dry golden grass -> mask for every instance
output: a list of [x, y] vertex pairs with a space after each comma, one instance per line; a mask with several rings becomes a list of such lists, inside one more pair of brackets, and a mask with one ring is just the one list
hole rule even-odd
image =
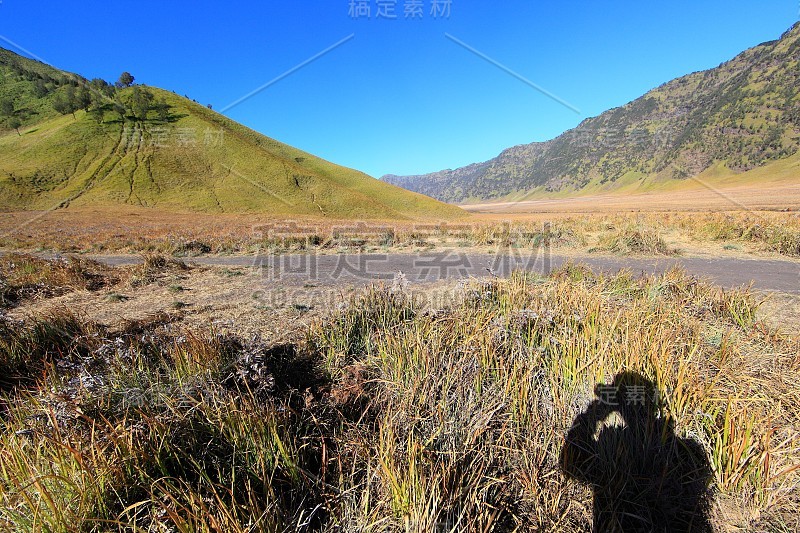
[[30, 255], [15, 253], [11, 253], [0, 258], [0, 308], [15, 304], [24, 299], [47, 298], [79, 289], [97, 290], [118, 280], [109, 280], [113, 275], [109, 268], [95, 261], [83, 258], [70, 257], [66, 259], [53, 261], [41, 259]]
[[684, 253], [720, 253], [733, 250], [746, 254], [756, 253], [800, 257], [800, 215], [794, 212], [748, 211], [695, 212], [609, 213], [578, 214], [565, 212], [516, 215], [477, 215], [459, 222], [439, 224], [361, 222], [314, 219], [284, 220], [253, 216], [177, 214], [134, 210], [120, 213], [68, 211], [49, 212], [34, 219], [31, 213], [0, 213], [0, 248], [11, 250], [74, 252], [101, 254], [159, 253], [181, 257], [209, 254], [250, 254], [259, 251], [292, 252], [312, 251], [320, 253], [390, 251], [403, 252], [445, 247], [494, 251], [499, 247], [533, 248], [544, 245], [556, 250], [583, 252], [604, 250], [627, 255], [663, 255], [677, 249]]
[[201, 531], [447, 531], [586, 530], [592, 521], [592, 491], [565, 475], [559, 457], [570, 426], [593, 399], [595, 387], [625, 371], [641, 374], [661, 391], [656, 422], [701, 449], [710, 469], [710, 519], [718, 529], [796, 531], [800, 480], [800, 345], [797, 337], [783, 336], [756, 320], [757, 300], [745, 290], [721, 290], [676, 270], [642, 280], [627, 273], [604, 277], [570, 264], [546, 278], [524, 275], [461, 286], [446, 305], [424, 305], [399, 287], [369, 289], [306, 330], [306, 338], [285, 345], [184, 327], [166, 315], [111, 328], [63, 310], [17, 322], [2, 321], [0, 375], [8, 376], [0, 419], [0, 526], [15, 530], [166, 529]]

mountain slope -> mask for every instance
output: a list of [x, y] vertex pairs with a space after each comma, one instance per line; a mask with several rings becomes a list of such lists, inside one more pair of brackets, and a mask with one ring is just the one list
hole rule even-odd
[[621, 187], [649, 188], [686, 180], [716, 166], [722, 168], [727, 176], [767, 165], [795, 154], [800, 146], [800, 26], [799, 22], [778, 40], [760, 45], [713, 69], [688, 75], [665, 84], [631, 103], [586, 120], [577, 127], [550, 141], [513, 147], [491, 160], [461, 168], [417, 176], [383, 176], [385, 181], [449, 202], [518, 198], [561, 193], [612, 191]]
[[[13, 102], [13, 115], [21, 125], [17, 133], [8, 120], [0, 140], [0, 210], [32, 210], [127, 205], [178, 211], [227, 212], [255, 212], [289, 216], [305, 215], [338, 218], [450, 218], [464, 214], [458, 209], [372, 178], [360, 172], [333, 164], [264, 136], [190, 100], [156, 88], [139, 86], [116, 89], [99, 83], [90, 90], [84, 108], [64, 115], [54, 110], [54, 101], [85, 90], [87, 80], [0, 49], [0, 100]], [[150, 101], [141, 113], [122, 108], [146, 93]]]

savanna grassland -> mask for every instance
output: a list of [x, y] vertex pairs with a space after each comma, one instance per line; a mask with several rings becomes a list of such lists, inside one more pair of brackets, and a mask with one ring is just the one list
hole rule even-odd
[[[173, 304], [136, 320], [95, 319], [92, 308], [58, 305], [59, 299], [76, 293], [118, 295], [160, 286], [170, 294], [179, 294], [178, 281], [210, 270], [154, 254], [138, 265], [112, 268], [86, 259], [48, 261], [21, 254], [2, 258], [2, 303], [5, 316], [0, 323], [0, 528], [25, 531], [149, 530], [153, 531], [584, 531], [592, 525], [592, 491], [565, 473], [563, 449], [570, 425], [595, 397], [596, 388], [623, 372], [636, 372], [659, 389], [652, 424], [701, 449], [709, 473], [702, 483], [704, 507], [696, 509], [718, 530], [795, 531], [799, 525], [798, 504], [800, 344], [795, 332], [776, 330], [760, 317], [760, 296], [745, 289], [723, 290], [676, 270], [642, 279], [629, 273], [598, 275], [572, 263], [547, 276], [519, 273], [505, 279], [476, 280], [445, 286], [449, 297], [440, 304], [404, 283], [355, 290], [332, 306], [309, 313], [297, 324], [275, 309], [261, 308], [251, 320], [279, 320], [293, 333], [288, 338], [190, 321], [187, 309]], [[608, 476], [627, 471], [624, 465], [605, 464]], [[612, 416], [599, 425], [611, 427], [621, 422]], [[46, 310], [33, 304], [49, 301], [55, 304]]]
[[547, 212], [532, 214], [478, 214], [447, 222], [386, 220], [382, 221], [359, 221], [298, 217], [290, 219], [259, 215], [214, 215], [129, 209], [99, 210], [61, 210], [53, 212], [0, 212], [0, 249], [50, 253], [111, 254], [158, 253], [182, 257], [204, 255], [244, 255], [267, 250], [280, 253], [311, 251], [321, 253], [372, 251], [412, 251], [438, 249], [496, 250], [498, 246], [529, 248], [545, 244], [558, 252], [578, 254], [653, 255], [718, 255], [800, 257], [800, 215], [791, 211], [735, 211], [597, 212], [593, 213]]

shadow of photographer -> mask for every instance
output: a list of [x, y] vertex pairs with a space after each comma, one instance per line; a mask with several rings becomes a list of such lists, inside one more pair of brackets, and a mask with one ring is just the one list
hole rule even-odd
[[560, 459], [562, 471], [569, 477], [590, 485], [594, 493], [593, 530], [597, 532], [637, 532], [641, 531], [698, 532], [712, 531], [708, 514], [710, 504], [709, 489], [711, 470], [702, 446], [695, 440], [675, 436], [673, 419], [661, 415], [658, 405], [657, 390], [652, 382], [636, 372], [623, 372], [616, 376], [611, 385], [598, 384], [594, 391], [597, 397], [574, 421], [566, 436]]

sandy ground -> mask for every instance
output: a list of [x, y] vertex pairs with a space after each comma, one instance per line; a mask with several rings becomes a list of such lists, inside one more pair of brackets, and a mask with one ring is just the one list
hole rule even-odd
[[619, 195], [599, 195], [557, 199], [547, 199], [513, 202], [470, 204], [459, 206], [468, 211], [474, 213], [507, 214], [584, 213], [657, 212], [697, 212], [737, 210], [789, 210], [796, 211], [800, 210], [800, 183], [791, 184], [747, 186], [719, 189], [712, 186], [695, 190]]

